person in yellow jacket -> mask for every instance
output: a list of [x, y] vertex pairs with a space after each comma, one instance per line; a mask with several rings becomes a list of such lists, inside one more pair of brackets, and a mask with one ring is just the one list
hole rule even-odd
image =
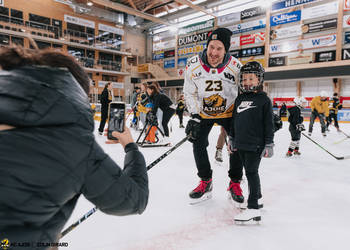
[[326, 127], [325, 120], [329, 115], [329, 103], [327, 99], [327, 92], [325, 91], [321, 91], [320, 96], [317, 96], [313, 98], [310, 105], [312, 110], [310, 118], [310, 122], [309, 126], [308, 135], [311, 136], [315, 119], [318, 117], [320, 121], [322, 134], [325, 138], [326, 134]]

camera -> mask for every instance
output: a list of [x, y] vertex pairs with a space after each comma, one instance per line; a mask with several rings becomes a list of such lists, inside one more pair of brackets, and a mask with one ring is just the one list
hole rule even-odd
[[123, 102], [111, 102], [109, 105], [109, 116], [108, 127], [107, 138], [110, 140], [119, 140], [111, 135], [114, 130], [121, 133], [124, 132], [125, 120], [125, 103]]

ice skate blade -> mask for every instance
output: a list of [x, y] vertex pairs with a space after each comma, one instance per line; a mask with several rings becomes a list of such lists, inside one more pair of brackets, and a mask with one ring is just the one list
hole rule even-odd
[[248, 222], [252, 220], [258, 222], [262, 221], [261, 220], [261, 216], [256, 216], [258, 217], [253, 217], [249, 219], [246, 220], [234, 219], [235, 222], [240, 222], [241, 223]]
[[199, 204], [211, 199], [212, 198], [212, 194], [213, 193], [210, 192], [206, 193], [201, 197], [197, 199], [189, 198], [190, 199], [189, 203], [190, 205], [194, 205]]
[[171, 145], [170, 143], [164, 144], [145, 144], [141, 145], [141, 143], [139, 143], [137, 144], [141, 147], [146, 147], [144, 148], [151, 147], [170, 147]]

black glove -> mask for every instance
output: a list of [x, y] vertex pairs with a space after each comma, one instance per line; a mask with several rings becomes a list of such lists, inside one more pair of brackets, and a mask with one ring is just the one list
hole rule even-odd
[[304, 124], [297, 124], [296, 126], [296, 130], [301, 131], [299, 132], [305, 131], [305, 129]]
[[201, 117], [197, 114], [193, 114], [191, 119], [187, 123], [185, 131], [187, 136], [190, 136], [188, 140], [193, 143], [195, 141], [199, 138], [200, 126]]
[[338, 106], [338, 110], [340, 110], [344, 107], [341, 105], [340, 105]]
[[312, 113], [316, 116], [320, 115], [319, 114], [317, 110], [315, 109], [311, 111], [313, 112]]
[[151, 111], [147, 113], [146, 118], [147, 122], [152, 126], [158, 126], [158, 121], [156, 115], [152, 112]]

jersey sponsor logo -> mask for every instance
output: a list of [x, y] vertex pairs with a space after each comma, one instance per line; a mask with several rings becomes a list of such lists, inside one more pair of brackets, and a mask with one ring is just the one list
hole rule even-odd
[[252, 106], [253, 102], [254, 101], [243, 101], [237, 108], [237, 113], [240, 113], [249, 109], [254, 108], [257, 106]]
[[190, 60], [188, 60], [187, 67], [190, 67], [190, 65], [198, 62], [198, 57], [197, 56], [195, 57]]
[[203, 111], [207, 114], [212, 116], [216, 116], [221, 114], [225, 112], [226, 104], [226, 102], [227, 100], [218, 94], [215, 94], [208, 97], [203, 98]]
[[200, 71], [196, 73], [192, 73], [192, 78], [198, 78], [202, 75], [202, 71], [201, 73]]
[[239, 70], [241, 67], [241, 65], [235, 60], [233, 60], [232, 63], [232, 65], [238, 68]]
[[224, 72], [224, 77], [230, 80], [235, 81], [235, 77], [231, 74], [226, 72]]

